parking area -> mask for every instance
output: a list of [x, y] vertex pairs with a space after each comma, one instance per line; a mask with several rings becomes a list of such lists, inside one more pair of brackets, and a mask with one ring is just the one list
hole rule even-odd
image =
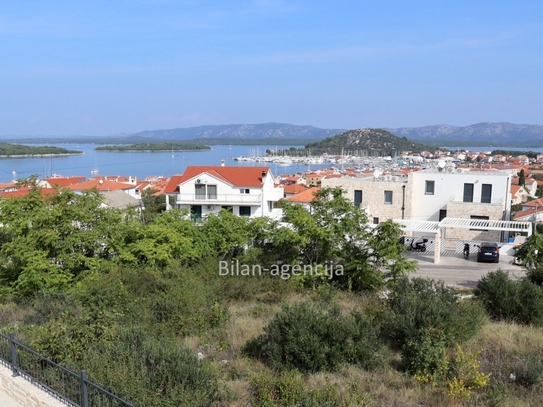
[[489, 272], [499, 269], [507, 271], [514, 277], [519, 278], [525, 275], [525, 271], [523, 267], [512, 264], [513, 256], [514, 253], [512, 244], [503, 244], [500, 250], [500, 259], [499, 263], [478, 263], [476, 260], [476, 253], [471, 253], [468, 259], [464, 259], [463, 254], [454, 251], [442, 252], [439, 264], [433, 264], [434, 252], [407, 252], [407, 257], [418, 262], [418, 272], [411, 275], [443, 280], [448, 285], [460, 288], [474, 288], [479, 280]]

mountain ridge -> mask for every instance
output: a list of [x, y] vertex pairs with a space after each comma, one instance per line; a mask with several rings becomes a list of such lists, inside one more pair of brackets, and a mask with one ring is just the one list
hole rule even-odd
[[543, 125], [517, 124], [506, 122], [482, 122], [466, 126], [457, 126], [442, 124], [418, 127], [384, 128], [399, 137], [406, 137], [413, 140], [429, 143], [434, 145], [451, 146], [468, 143], [469, 144], [477, 143], [478, 145], [491, 146], [525, 146], [536, 147], [543, 144]]

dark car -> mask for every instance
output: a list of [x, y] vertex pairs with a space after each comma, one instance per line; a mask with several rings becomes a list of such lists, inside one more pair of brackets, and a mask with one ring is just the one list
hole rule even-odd
[[488, 243], [486, 242], [479, 245], [477, 256], [477, 262], [489, 261], [497, 263], [499, 262], [499, 252], [500, 246], [496, 243]]

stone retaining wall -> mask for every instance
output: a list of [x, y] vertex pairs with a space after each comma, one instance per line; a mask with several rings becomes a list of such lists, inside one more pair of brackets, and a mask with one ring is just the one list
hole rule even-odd
[[10, 369], [0, 364], [0, 392], [8, 395], [16, 401], [22, 406], [27, 407], [66, 407], [67, 404], [55, 398], [51, 395], [37, 387], [21, 376], [13, 377]]

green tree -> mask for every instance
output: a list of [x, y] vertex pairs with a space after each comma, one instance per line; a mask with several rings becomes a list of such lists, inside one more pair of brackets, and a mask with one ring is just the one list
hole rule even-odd
[[518, 172], [519, 180], [519, 185], [524, 186], [525, 186], [525, 174], [524, 169], [521, 169], [519, 173]]
[[[298, 204], [283, 201], [284, 219], [290, 226], [275, 228], [271, 235], [271, 242], [278, 242], [278, 247], [283, 257], [283, 263], [290, 265], [312, 266], [314, 269], [319, 265], [335, 271], [334, 279], [337, 283], [357, 289], [381, 287], [388, 278], [393, 278], [415, 269], [415, 264], [405, 259], [403, 245], [399, 244], [400, 228], [392, 222], [386, 222], [374, 229], [370, 226], [365, 212], [346, 199], [341, 188], [323, 188], [315, 194], [310, 211]], [[314, 285], [314, 279], [322, 280], [322, 276], [313, 274], [309, 280]], [[341, 269], [345, 273], [337, 273]]]
[[132, 220], [117, 210], [101, 207], [102, 195], [97, 191], [92, 191], [81, 194], [77, 194], [70, 190], [60, 189], [54, 194], [43, 196], [40, 188], [31, 187], [27, 196], [0, 200], [0, 222], [3, 226], [3, 238], [5, 242], [0, 249], [0, 280], [4, 285], [22, 294], [28, 294], [39, 289], [54, 290], [63, 289], [75, 278], [84, 272], [108, 267], [108, 262], [115, 254], [117, 242], [121, 239], [123, 224]]

